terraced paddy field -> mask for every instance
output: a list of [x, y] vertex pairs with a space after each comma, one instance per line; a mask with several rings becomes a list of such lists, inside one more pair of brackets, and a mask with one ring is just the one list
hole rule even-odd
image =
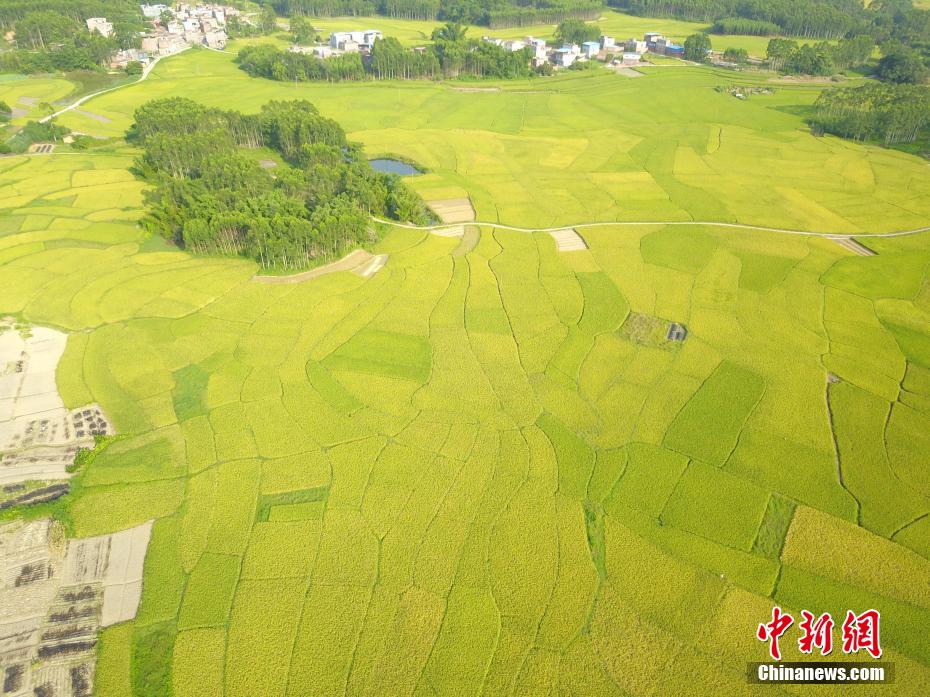
[[[792, 613], [880, 609], [884, 657], [897, 665], [893, 694], [923, 695], [930, 680], [930, 491], [925, 454], [930, 443], [930, 234], [861, 240], [876, 256], [862, 256], [830, 239], [714, 226], [606, 225], [579, 229], [587, 249], [559, 252], [553, 235], [468, 227], [469, 240], [392, 228], [371, 251], [387, 255], [387, 264], [369, 279], [344, 271], [293, 284], [259, 283], [250, 261], [191, 256], [144, 237], [135, 224], [143, 211], [143, 185], [130, 174], [131, 149], [0, 159], [0, 312], [70, 332], [57, 380], [66, 407], [99, 403], [123, 437], [72, 478], [72, 494], [30, 515], [57, 514], [74, 537], [105, 534], [154, 520], [137, 617], [102, 631], [95, 680], [100, 695], [519, 694], [677, 695], [701, 687], [709, 694], [752, 694], [745, 663], [769, 655], [755, 633], [776, 603]], [[119, 134], [143, 100], [175, 93], [245, 111], [272, 98], [309, 97], [375, 151], [382, 143], [429, 166], [431, 173], [411, 181], [429, 198], [472, 197], [479, 221], [538, 227], [622, 219], [739, 221], [827, 232], [876, 232], [927, 225], [930, 181], [926, 163], [903, 154], [808, 136], [800, 119], [815, 89], [785, 90], [743, 103], [712, 90], [722, 78], [710, 71], [662, 68], [637, 81], [610, 75], [561, 78], [477, 94], [429, 84], [297, 86], [247, 79], [221, 54], [197, 51], [163, 62], [147, 81], [85, 104], [113, 122], [62, 120], [89, 132]], [[787, 634], [781, 645], [786, 660], [809, 660]], [[688, 329], [683, 341], [666, 332], [673, 322]]]

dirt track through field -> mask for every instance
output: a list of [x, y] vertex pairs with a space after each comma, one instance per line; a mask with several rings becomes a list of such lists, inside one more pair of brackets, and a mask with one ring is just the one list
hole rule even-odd
[[[930, 232], [930, 225], [910, 230], [879, 233], [840, 233], [796, 230], [744, 224], [706, 221], [615, 221], [580, 223], [567, 226], [532, 228], [513, 226], [498, 223], [475, 221], [474, 224], [495, 229], [529, 233], [540, 232], [551, 233], [563, 230], [567, 227], [581, 229], [594, 227], [655, 226], [678, 226], [719, 227], [744, 230], [752, 230], [782, 234], [836, 239], [898, 237]], [[425, 226], [417, 226], [373, 217], [373, 221], [396, 227], [434, 232], [451, 226], [448, 224]]]
[[[283, 284], [292, 283], [299, 283], [340, 271], [361, 271], [363, 266], [369, 266], [376, 258], [363, 249], [357, 249], [353, 252], [350, 252], [338, 261], [290, 276], [253, 276], [251, 280], [261, 283]], [[370, 273], [373, 273], [382, 267], [383, 263]]]

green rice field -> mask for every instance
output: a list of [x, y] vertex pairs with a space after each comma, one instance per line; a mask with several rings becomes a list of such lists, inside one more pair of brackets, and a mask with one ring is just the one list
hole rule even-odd
[[[889, 694], [922, 696], [930, 682], [930, 490], [930, 234], [858, 239], [878, 256], [858, 256], [828, 238], [716, 226], [727, 221], [824, 233], [870, 234], [925, 227], [930, 219], [930, 172], [925, 161], [905, 153], [810, 135], [802, 121], [819, 87], [787, 87], [742, 102], [712, 88], [748, 78], [704, 68], [653, 68], [638, 80], [600, 70], [465, 93], [466, 83], [285, 84], [246, 77], [227, 54], [197, 50], [163, 61], [145, 82], [101, 96], [81, 106], [110, 122], [67, 113], [61, 123], [96, 136], [122, 136], [145, 100], [174, 95], [248, 112], [273, 99], [308, 98], [372, 153], [402, 153], [430, 170], [408, 181], [428, 200], [470, 196], [479, 221], [529, 228], [622, 221], [579, 229], [588, 249], [560, 253], [551, 235], [481, 227], [475, 248], [422, 230], [387, 228], [372, 252], [389, 255], [386, 266], [369, 280], [344, 271], [289, 286], [255, 282], [252, 261], [191, 256], [141, 232], [144, 184], [129, 171], [137, 152], [128, 146], [0, 158], [0, 312], [70, 332], [56, 380], [68, 408], [98, 401], [123, 437], [73, 479], [72, 493], [54, 506], [73, 536], [97, 535], [155, 519], [138, 617], [102, 632], [95, 680], [98, 695], [180, 696], [563, 694], [604, 695], [753, 694], [764, 690], [746, 683], [746, 662], [766, 660], [768, 647], [754, 637], [776, 603], [792, 613], [880, 609], [883, 647], [897, 674]], [[792, 629], [781, 642], [785, 660], [817, 660], [799, 653]], [[688, 328], [683, 342], [666, 339], [670, 321]]]

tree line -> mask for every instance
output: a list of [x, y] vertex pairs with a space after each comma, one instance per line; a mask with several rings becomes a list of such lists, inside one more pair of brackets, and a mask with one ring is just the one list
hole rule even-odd
[[270, 0], [270, 5], [282, 16], [369, 16], [377, 14], [385, 16], [405, 19], [436, 20], [495, 27], [505, 27], [544, 23], [556, 23], [572, 17], [594, 19], [604, 9], [604, 0]]
[[930, 41], [930, 11], [916, 9], [910, 0], [875, 0], [866, 7], [861, 0], [612, 0], [611, 4], [625, 9], [633, 14], [651, 17], [674, 17], [679, 19], [714, 23], [716, 33], [745, 33], [757, 35], [779, 34], [807, 39], [834, 39], [859, 34], [870, 34], [878, 44], [896, 36], [906, 44]]
[[831, 75], [837, 70], [842, 70], [863, 65], [869, 61], [874, 48], [874, 42], [871, 36], [860, 35], [847, 39], [842, 39], [834, 44], [827, 42], [819, 42], [815, 44], [800, 44], [794, 40], [779, 38], [772, 38], [767, 45], [766, 57], [771, 68], [786, 73], [819, 76]]
[[467, 38], [463, 26], [455, 24], [447, 24], [434, 30], [431, 44], [419, 50], [404, 48], [396, 38], [388, 37], [376, 41], [367, 60], [358, 53], [347, 53], [324, 59], [308, 54], [282, 50], [267, 44], [248, 46], [240, 50], [237, 60], [241, 69], [251, 75], [283, 81], [353, 81], [369, 79], [446, 79], [464, 76], [509, 79], [529, 77], [533, 72], [530, 66], [531, 51], [527, 49], [513, 52], [491, 43]]
[[[370, 167], [359, 145], [348, 142], [340, 124], [319, 114], [313, 103], [305, 101], [271, 101], [257, 115], [207, 108], [185, 97], [152, 100], [138, 109], [128, 138], [144, 147], [135, 169], [154, 186], [147, 194], [148, 211], [142, 222], [144, 227], [197, 254], [243, 255], [256, 259], [264, 269], [293, 270], [338, 257], [354, 247], [372, 242], [375, 234], [370, 225], [370, 215], [417, 223], [427, 223], [431, 215], [422, 200], [395, 175], [377, 173]], [[275, 151], [284, 163], [266, 170], [252, 149], [265, 147]]]
[[[138, 5], [128, 0], [8, 0], [0, 5], [0, 28], [14, 31], [15, 49], [0, 53], [0, 72], [30, 73], [96, 69], [107, 66], [109, 58], [116, 50], [139, 46], [138, 32], [143, 28], [143, 19]], [[87, 30], [85, 19], [96, 16], [105, 16], [113, 25], [113, 34], [110, 38]]]
[[815, 113], [811, 120], [812, 129], [815, 134], [830, 133], [846, 138], [879, 142], [887, 146], [910, 143], [930, 135], [930, 87], [922, 85], [882, 83], [873, 83], [853, 88], [835, 88], [822, 92], [815, 103]]

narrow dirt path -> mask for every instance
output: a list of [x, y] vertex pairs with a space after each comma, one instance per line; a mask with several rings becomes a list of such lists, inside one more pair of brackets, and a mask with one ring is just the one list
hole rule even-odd
[[[121, 89], [132, 85], [136, 85], [146, 80], [152, 70], [164, 56], [159, 56], [144, 68], [142, 74], [138, 80], [95, 92], [80, 98], [71, 104], [51, 114], [40, 119], [39, 123], [45, 123], [67, 112], [74, 110], [86, 102], [100, 95]], [[186, 48], [177, 53], [180, 53], [188, 49]]]
[[[909, 230], [878, 233], [844, 233], [809, 231], [734, 223], [707, 221], [619, 221], [593, 222], [563, 225], [554, 227], [533, 228], [513, 226], [488, 222], [475, 221], [470, 224], [496, 229], [520, 232], [542, 232], [551, 233], [570, 228], [575, 229], [597, 227], [650, 226], [711, 226], [747, 230], [832, 239], [872, 238], [893, 237], [912, 235], [930, 231], [930, 226]], [[421, 230], [431, 232], [454, 226], [449, 224], [443, 224], [427, 226], [419, 226], [381, 219], [373, 216], [372, 219], [376, 222], [407, 229]]]

